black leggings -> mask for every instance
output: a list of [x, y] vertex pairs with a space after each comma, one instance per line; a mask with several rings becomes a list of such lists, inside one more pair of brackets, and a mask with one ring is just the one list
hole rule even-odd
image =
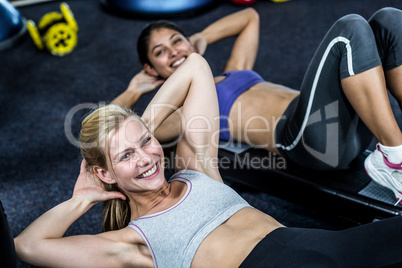
[[0, 267], [8, 268], [9, 267], [16, 267], [16, 257], [13, 239], [10, 231], [6, 215], [4, 212], [4, 209], [0, 200]]
[[368, 70], [380, 65], [386, 70], [392, 69], [402, 64], [402, 11], [394, 8], [384, 8], [376, 12], [367, 22], [363, 17], [355, 14], [344, 16], [334, 24], [323, 39], [312, 60], [304, 77], [299, 96], [286, 110], [275, 131], [276, 146], [285, 158], [305, 167], [321, 170], [327, 170], [347, 168], [349, 163], [366, 149], [374, 137], [358, 116], [346, 97], [341, 86], [341, 80]]
[[373, 267], [402, 267], [402, 216], [397, 216], [392, 218], [340, 231], [332, 231], [315, 229], [297, 228], [280, 228], [275, 230], [265, 237], [253, 250], [245, 260], [240, 267], [243, 268], [258, 268], [277, 267], [296, 268], [306, 267], [310, 268], [319, 267], [338, 267], [342, 268], [353, 267], [362, 267], [366, 268]]

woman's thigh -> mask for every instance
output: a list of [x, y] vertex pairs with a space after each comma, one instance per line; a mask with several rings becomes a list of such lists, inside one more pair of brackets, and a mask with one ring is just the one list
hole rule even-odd
[[327, 170], [344, 168], [360, 153], [369, 145], [373, 137], [364, 124], [359, 118], [343, 92], [341, 84], [342, 79], [365, 71], [381, 64], [378, 54], [373, 33], [367, 21], [358, 15], [349, 15], [340, 19], [331, 27], [319, 46], [310, 64], [303, 80], [299, 99], [283, 121], [278, 124], [276, 135], [277, 147], [284, 156], [303, 166], [318, 169]]

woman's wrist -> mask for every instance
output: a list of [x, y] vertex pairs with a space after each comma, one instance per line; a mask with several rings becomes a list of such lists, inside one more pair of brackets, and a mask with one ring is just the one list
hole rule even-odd
[[89, 200], [84, 197], [80, 196], [73, 196], [68, 201], [74, 209], [74, 210], [84, 212], [81, 214], [84, 214], [86, 212], [93, 206], [100, 202], [94, 202]]
[[140, 94], [141, 89], [140, 91], [139, 88], [140, 90], [140, 85], [136, 83], [133, 83], [133, 82], [129, 84], [126, 90], [126, 91], [131, 93], [132, 94]]

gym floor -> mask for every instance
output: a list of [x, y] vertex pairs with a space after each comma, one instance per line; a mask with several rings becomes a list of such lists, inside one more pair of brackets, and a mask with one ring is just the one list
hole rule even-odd
[[[133, 75], [141, 69], [136, 53], [136, 41], [139, 31], [154, 18], [124, 17], [105, 11], [98, 0], [67, 1], [79, 26], [77, 46], [71, 54], [61, 57], [51, 55], [47, 50], [38, 51], [28, 33], [12, 48], [0, 52], [0, 194], [14, 237], [37, 217], [55, 205], [69, 198], [79, 171], [80, 159], [79, 150], [75, 144], [80, 126], [80, 121], [90, 105], [109, 102], [125, 89]], [[254, 68], [265, 79], [297, 89], [301, 83], [304, 73], [315, 50], [324, 34], [336, 19], [350, 13], [357, 13], [366, 18], [381, 7], [388, 6], [402, 8], [402, 2], [398, 0], [379, 1], [375, 0], [358, 1], [338, 0], [292, 0], [282, 3], [275, 3], [268, 0], [257, 0], [251, 6], [259, 12], [261, 24], [259, 55]], [[270, 214], [285, 225], [316, 228], [341, 229], [355, 224], [330, 210], [318, 209], [303, 205], [295, 200], [291, 201], [278, 196], [246, 187], [235, 188], [254, 206]], [[212, 22], [226, 15], [247, 7], [233, 4], [228, 0], [207, 11], [190, 17], [170, 18], [190, 34], [199, 31]], [[67, 235], [99, 232], [101, 227], [100, 204], [82, 217], [68, 230]], [[205, 54], [214, 74], [220, 73], [230, 52], [229, 48], [233, 40], [229, 38], [211, 46]], [[17, 7], [24, 18], [38, 22], [43, 15], [53, 11], [60, 12], [60, 1], [48, 1], [39, 4]], [[143, 97], [136, 108], [140, 113], [153, 95]], [[395, 101], [391, 100], [398, 123], [402, 118]], [[30, 267], [20, 261], [18, 267]], [[317, 198], [317, 202], [325, 202]]]

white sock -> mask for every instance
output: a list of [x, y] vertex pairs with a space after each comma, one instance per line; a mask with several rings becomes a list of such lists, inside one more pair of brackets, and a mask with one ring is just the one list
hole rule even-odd
[[399, 164], [402, 163], [402, 145], [396, 146], [385, 146], [379, 143], [379, 146], [381, 150], [387, 158], [387, 160], [391, 163], [395, 164]]

